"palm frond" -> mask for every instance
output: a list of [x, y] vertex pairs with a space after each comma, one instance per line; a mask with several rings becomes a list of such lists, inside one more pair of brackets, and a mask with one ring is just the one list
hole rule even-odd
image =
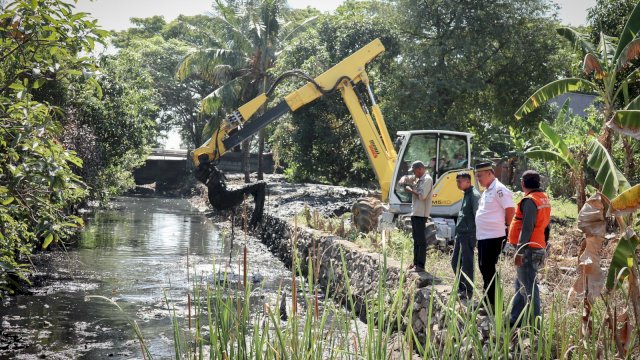
[[305, 31], [309, 26], [314, 24], [319, 17], [318, 16], [314, 16], [306, 19], [299, 23], [297, 22], [292, 22], [294, 28], [289, 31], [285, 31], [283, 35], [279, 40], [282, 44], [289, 40], [295, 38], [299, 34]]
[[[206, 79], [214, 81], [216, 76], [216, 70], [217, 66], [222, 64], [227, 65], [233, 68], [239, 68], [246, 67], [250, 60], [244, 53], [238, 51], [226, 49], [206, 49], [194, 51], [188, 54], [178, 68], [176, 74], [177, 78], [183, 80], [192, 74], [197, 74]], [[214, 84], [220, 84], [215, 81]]]
[[238, 106], [242, 99], [242, 92], [247, 80], [248, 75], [237, 77], [221, 86], [203, 99], [201, 105], [201, 111], [207, 114], [213, 114], [217, 112], [221, 109], [231, 109]]

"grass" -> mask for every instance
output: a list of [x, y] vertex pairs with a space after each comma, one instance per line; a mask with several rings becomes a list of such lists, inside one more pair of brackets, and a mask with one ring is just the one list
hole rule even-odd
[[[500, 277], [495, 314], [489, 314], [484, 323], [479, 324], [479, 307], [464, 307], [457, 299], [455, 291], [458, 280], [450, 266], [450, 254], [430, 249], [427, 259], [427, 270], [452, 286], [453, 292], [448, 298], [432, 292], [428, 298], [426, 340], [421, 342], [412, 325], [414, 306], [403, 307], [403, 301], [414, 296], [410, 287], [403, 286], [405, 279], [401, 277], [399, 289], [391, 289], [381, 280], [377, 284], [377, 295], [365, 300], [366, 323], [358, 322], [349, 278], [340, 279], [347, 291], [346, 299], [336, 297], [332, 288], [320, 289], [317, 279], [318, 274], [310, 260], [293, 258], [293, 273], [288, 286], [297, 296], [293, 298], [288, 320], [282, 320], [279, 307], [267, 303], [257, 312], [251, 298], [255, 290], [250, 283], [224, 281], [210, 283], [196, 273], [191, 279], [194, 312], [192, 317], [177, 316], [173, 308], [171, 299], [165, 298], [171, 313], [176, 359], [388, 359], [394, 345], [398, 351], [395, 358], [408, 359], [416, 354], [424, 359], [508, 359], [533, 359], [574, 358], [587, 359], [616, 358], [617, 350], [612, 339], [615, 327], [608, 326], [611, 315], [601, 301], [592, 306], [590, 324], [582, 324], [582, 309], [566, 301], [566, 288], [552, 289], [542, 294], [543, 320], [539, 331], [530, 326], [519, 329], [511, 329], [508, 316], [513, 302], [513, 267], [509, 260], [502, 259], [498, 265]], [[385, 280], [387, 256], [406, 262], [412, 255], [412, 241], [410, 235], [399, 230], [393, 230], [383, 246], [380, 235], [373, 237], [347, 232], [346, 236], [365, 249], [382, 253], [383, 261], [379, 269], [379, 278]], [[301, 214], [296, 222], [324, 230], [340, 231], [344, 218], [323, 219], [317, 215]], [[150, 359], [151, 355], [136, 324], [132, 322], [145, 357]], [[479, 272], [476, 268], [476, 301], [482, 298]], [[638, 355], [634, 331], [629, 359]], [[566, 218], [571, 218], [571, 203], [564, 201]], [[246, 279], [248, 270], [245, 262], [238, 265]], [[484, 338], [480, 326], [488, 326], [488, 338]], [[590, 326], [593, 330], [581, 336], [581, 329]], [[344, 258], [341, 265], [344, 274], [348, 274]], [[327, 294], [321, 302], [319, 292]], [[284, 288], [278, 290], [278, 300]]]
[[[552, 212], [552, 218], [563, 220], [567, 220], [572, 222], [577, 219], [578, 211], [576, 203], [573, 200], [561, 197], [552, 197], [550, 196]], [[515, 204], [517, 205], [524, 195], [521, 191], [515, 192], [514, 193], [513, 199]]]
[[[430, 341], [421, 344], [411, 325], [413, 306], [402, 312], [402, 302], [406, 295], [406, 287], [387, 289], [384, 280], [377, 283], [377, 296], [366, 300], [367, 323], [359, 323], [357, 314], [338, 305], [338, 300], [330, 296], [317, 308], [317, 283], [313, 271], [309, 271], [310, 277], [300, 282], [298, 310], [285, 321], [280, 319], [279, 309], [265, 304], [261, 312], [250, 312], [251, 293], [255, 290], [248, 284], [223, 282], [210, 284], [194, 276], [193, 284], [195, 325], [190, 331], [187, 327], [188, 319], [179, 317], [172, 311], [176, 359], [387, 359], [391, 355], [392, 340], [400, 343], [398, 357], [409, 359], [414, 352], [424, 359], [459, 359], [466, 358], [487, 359], [507, 358], [520, 359], [538, 359], [561, 358], [570, 353], [574, 358], [597, 359], [606, 353], [612, 358], [616, 350], [599, 339], [607, 333], [606, 327], [596, 332], [583, 343], [577, 335], [580, 324], [580, 313], [567, 311], [563, 296], [555, 295], [539, 332], [530, 327], [519, 329], [509, 328], [508, 315], [512, 301], [511, 297], [497, 296], [497, 315], [489, 315], [490, 332], [488, 340], [483, 339], [477, 325], [479, 308], [465, 308], [456, 300], [455, 291], [447, 300], [434, 295], [429, 298], [429, 315], [441, 309], [440, 322], [433, 316], [428, 316], [429, 322], [426, 327]], [[600, 324], [604, 316], [603, 308], [594, 309], [593, 321]], [[295, 276], [301, 276], [301, 265], [312, 267], [312, 263], [302, 264], [299, 258], [295, 263]], [[351, 293], [347, 297], [348, 308], [354, 309]], [[379, 271], [381, 280], [387, 270], [383, 263]], [[346, 289], [350, 289], [348, 276], [345, 280]], [[341, 267], [346, 271], [346, 264], [343, 260]], [[391, 336], [400, 328], [397, 336]], [[446, 331], [435, 331], [436, 327]], [[140, 337], [144, 349], [144, 340]]]

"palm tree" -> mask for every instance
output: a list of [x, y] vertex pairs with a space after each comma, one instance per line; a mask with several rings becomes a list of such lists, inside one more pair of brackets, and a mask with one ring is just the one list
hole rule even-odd
[[[218, 88], [203, 99], [201, 106], [202, 111], [208, 114], [215, 114], [233, 109], [268, 89], [272, 82], [269, 70], [274, 67], [279, 53], [298, 32], [306, 28], [314, 18], [308, 18], [302, 21], [287, 21], [288, 9], [284, 0], [251, 0], [245, 1], [215, 0], [213, 19], [218, 31], [212, 35], [212, 42], [208, 48], [195, 49], [187, 55], [177, 70], [177, 77], [182, 79], [187, 77], [192, 73], [196, 73], [212, 82]], [[246, 140], [242, 145], [243, 157], [242, 168], [245, 175], [245, 182], [250, 182], [248, 164], [250, 140]], [[264, 148], [264, 133], [261, 129], [259, 133], [259, 152], [258, 179], [262, 179], [262, 155]], [[208, 136], [219, 125], [220, 117], [216, 116], [207, 126]]]
[[[584, 56], [583, 69], [584, 78], [568, 78], [554, 81], [538, 89], [515, 113], [515, 117], [519, 119], [545, 103], [550, 99], [565, 93], [580, 91], [593, 93], [598, 96], [602, 103], [600, 110], [606, 125], [599, 136], [600, 142], [607, 152], [611, 152], [613, 140], [613, 130], [636, 139], [640, 138], [640, 95], [632, 99], [629, 96], [630, 89], [640, 76], [640, 68], [637, 61], [640, 56], [640, 38], [636, 38], [636, 34], [640, 31], [640, 4], [638, 4], [631, 14], [619, 39], [614, 38], [601, 34], [600, 41], [597, 47], [588, 40], [588, 35], [566, 27], [558, 29], [558, 33], [574, 43]], [[628, 138], [623, 136], [623, 145], [627, 154], [625, 168], [627, 175], [634, 171], [633, 156], [633, 148]]]

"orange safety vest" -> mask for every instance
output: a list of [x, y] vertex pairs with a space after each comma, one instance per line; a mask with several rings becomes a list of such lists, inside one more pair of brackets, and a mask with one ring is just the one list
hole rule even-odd
[[536, 218], [536, 222], [528, 246], [534, 248], [546, 248], [545, 234], [545, 230], [550, 223], [551, 207], [548, 196], [543, 192], [539, 190], [535, 190], [526, 195], [519, 203], [516, 210], [515, 216], [509, 227], [508, 242], [514, 245], [518, 245], [519, 238], [522, 228], [523, 212], [522, 214], [521, 207], [522, 201], [527, 198], [533, 200], [536, 205], [538, 210]]

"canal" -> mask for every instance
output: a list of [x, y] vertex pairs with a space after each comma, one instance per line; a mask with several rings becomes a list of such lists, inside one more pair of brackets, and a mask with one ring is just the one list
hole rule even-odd
[[[33, 262], [36, 268], [33, 283], [26, 293], [6, 297], [0, 306], [2, 329], [0, 336], [0, 358], [23, 359], [40, 358], [55, 359], [142, 358], [140, 347], [129, 320], [136, 320], [154, 358], [175, 358], [170, 309], [180, 318], [187, 316], [187, 293], [192, 287], [194, 273], [209, 281], [215, 281], [226, 271], [231, 279], [238, 279], [238, 265], [242, 258], [243, 243], [247, 242], [250, 279], [258, 288], [251, 293], [258, 307], [261, 302], [276, 303], [277, 288], [292, 277], [290, 271], [256, 239], [244, 237], [244, 233], [237, 230], [233, 237], [226, 221], [221, 228], [194, 208], [184, 199], [136, 197], [122, 197], [115, 200], [109, 209], [97, 211], [88, 221], [80, 237], [79, 244], [67, 246], [66, 251], [46, 252], [34, 255]], [[121, 306], [121, 311], [106, 298]]]

